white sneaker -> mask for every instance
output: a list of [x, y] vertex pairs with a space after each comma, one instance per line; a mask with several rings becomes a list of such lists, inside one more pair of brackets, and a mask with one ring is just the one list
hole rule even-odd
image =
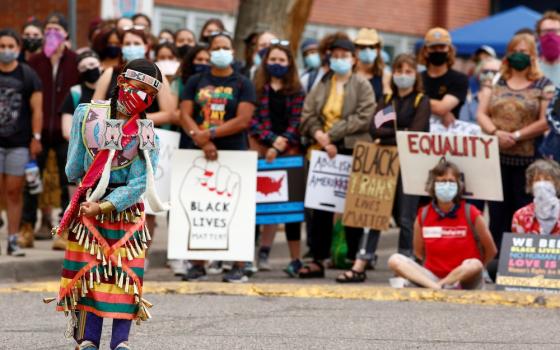
[[389, 279], [390, 286], [393, 288], [399, 288], [397, 289], [409, 287], [411, 286], [410, 280], [409, 282], [407, 279], [400, 277], [395, 277]]
[[189, 266], [189, 264], [188, 260], [170, 260], [169, 259], [168, 264], [175, 276], [184, 276]]
[[207, 271], [208, 274], [211, 275], [215, 275], [220, 274], [223, 272], [222, 261], [211, 261], [208, 266]]

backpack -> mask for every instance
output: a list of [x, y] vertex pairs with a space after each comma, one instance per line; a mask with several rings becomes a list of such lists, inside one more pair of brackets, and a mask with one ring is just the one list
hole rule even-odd
[[[421, 100], [424, 95], [423, 93], [419, 92], [416, 97], [414, 103], [414, 108], [417, 108]], [[391, 92], [390, 92], [386, 94], [384, 100], [385, 105], [387, 105], [391, 100], [393, 96]]]
[[[479, 234], [476, 230], [471, 218], [471, 211], [472, 205], [469, 203], [465, 203], [465, 214], [468, 226], [472, 233], [474, 238], [480, 254], [483, 259], [484, 255], [484, 251], [481, 243]], [[423, 227], [426, 218], [429, 210], [429, 205], [423, 207], [420, 216], [420, 226]]]

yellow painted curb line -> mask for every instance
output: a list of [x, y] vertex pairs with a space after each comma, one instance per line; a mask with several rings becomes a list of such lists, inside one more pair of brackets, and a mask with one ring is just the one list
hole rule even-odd
[[[413, 288], [397, 289], [381, 286], [366, 285], [362, 286], [336, 285], [267, 284], [235, 284], [211, 282], [198, 282], [194, 283], [176, 282], [146, 282], [144, 291], [149, 294], [206, 295], [210, 294], [225, 295], [272, 297], [319, 298], [326, 298], [383, 301], [426, 301], [462, 304], [491, 305], [523, 307], [535, 307], [560, 308], [560, 295], [519, 292], [489, 291], [456, 291], [448, 290], [440, 291]], [[56, 294], [60, 288], [58, 282], [44, 282], [40, 283], [20, 284], [14, 286], [0, 287], [0, 293], [35, 292], [49, 294]]]

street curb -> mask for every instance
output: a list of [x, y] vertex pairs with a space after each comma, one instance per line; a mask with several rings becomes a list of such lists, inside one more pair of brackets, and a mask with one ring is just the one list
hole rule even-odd
[[[273, 284], [237, 284], [202, 282], [189, 283], [181, 282], [146, 282], [144, 290], [146, 294], [212, 295], [222, 295], [274, 297], [317, 298], [327, 298], [351, 300], [390, 301], [418, 301], [441, 302], [458, 304], [503, 306], [510, 307], [532, 307], [556, 309], [560, 307], [560, 296], [551, 294], [496, 291], [473, 291], [435, 290], [411, 288], [400, 289], [378, 286], [319, 285]], [[34, 283], [9, 287], [0, 287], [0, 293], [36, 292], [52, 294], [58, 292], [59, 282], [46, 282], [44, 283]]]
[[[59, 257], [52, 257], [41, 259], [26, 260], [26, 257], [18, 258], [18, 260], [13, 260], [0, 263], [0, 282], [4, 283], [15, 282], [24, 282], [40, 278], [47, 278], [60, 277], [60, 274], [63, 260], [63, 256]], [[167, 251], [164, 249], [155, 249], [149, 252], [149, 261], [150, 267], [156, 268], [165, 266], [167, 259]]]

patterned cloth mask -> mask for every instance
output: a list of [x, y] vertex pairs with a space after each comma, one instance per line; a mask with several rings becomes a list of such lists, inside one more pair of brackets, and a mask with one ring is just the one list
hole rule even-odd
[[146, 92], [128, 86], [126, 87], [121, 87], [119, 90], [119, 94], [117, 102], [117, 110], [122, 113], [130, 116], [138, 114], [144, 111], [151, 105], [153, 101], [153, 97], [147, 94]]

